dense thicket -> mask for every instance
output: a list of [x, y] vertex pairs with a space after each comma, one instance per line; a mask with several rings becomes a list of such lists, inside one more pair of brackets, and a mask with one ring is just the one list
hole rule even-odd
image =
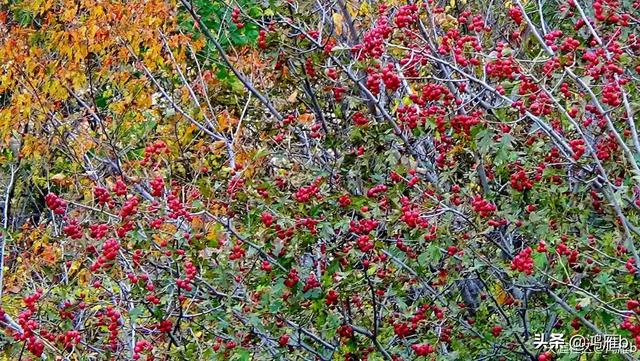
[[[76, 0], [34, 1], [11, 0], [0, 5], [0, 108], [2, 223], [0, 288], [4, 359], [107, 360], [578, 360], [582, 356], [534, 347], [534, 337], [620, 335], [633, 346], [640, 343], [640, 304], [638, 240], [640, 235], [640, 141], [637, 130], [640, 101], [640, 2], [609, 0], [332, 1]], [[603, 360], [636, 359], [637, 353], [595, 355]]]

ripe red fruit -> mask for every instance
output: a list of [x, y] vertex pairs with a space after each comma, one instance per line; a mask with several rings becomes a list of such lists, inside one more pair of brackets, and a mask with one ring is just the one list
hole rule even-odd
[[53, 193], [48, 193], [45, 197], [45, 201], [48, 207], [56, 214], [64, 214], [66, 210], [66, 202]]
[[261, 215], [261, 220], [263, 224], [267, 227], [270, 227], [273, 223], [275, 218], [271, 214], [267, 212], [263, 212]]
[[271, 265], [268, 261], [264, 260], [266, 261], [262, 261], [261, 268], [262, 270], [266, 272], [270, 272], [272, 270], [272, 266]]
[[494, 337], [498, 337], [501, 333], [503, 329], [502, 328], [502, 327], [498, 325], [494, 325], [492, 329], [492, 333]]
[[262, 28], [259, 32], [259, 34], [257, 40], [258, 46], [262, 49], [266, 49], [267, 47], [266, 38], [267, 32], [263, 29]]
[[409, 5], [405, 5], [400, 7], [396, 15], [395, 22], [398, 28], [407, 27], [415, 23], [418, 18], [418, 7], [414, 3]]
[[417, 356], [427, 356], [435, 351], [434, 347], [428, 344], [414, 344], [410, 347], [413, 349]]
[[548, 351], [543, 353], [538, 356], [538, 361], [551, 361], [553, 358], [553, 356], [551, 352]]
[[536, 251], [542, 253], [547, 252], [546, 243], [544, 240], [541, 240], [538, 244]]
[[329, 290], [326, 297], [326, 302], [325, 300], [326, 305], [337, 305], [338, 303], [338, 294], [337, 292], [333, 290]]
[[371, 188], [367, 191], [367, 196], [372, 198], [376, 196], [380, 193], [383, 193], [387, 191], [387, 187], [388, 186], [380, 184], [382, 185], [377, 185]]
[[343, 195], [338, 198], [338, 202], [340, 206], [341, 207], [345, 208], [349, 206], [352, 202], [349, 196], [350, 195], [344, 194], [346, 195]]
[[289, 340], [289, 336], [286, 334], [285, 334], [280, 337], [278, 342], [281, 347], [284, 347], [288, 345]]
[[290, 271], [287, 278], [284, 283], [287, 287], [292, 288], [298, 283], [299, 279], [297, 270], [294, 268], [290, 270]]
[[368, 124], [368, 119], [360, 112], [355, 112], [352, 118], [354, 123], [357, 125], [355, 126], [364, 126]]
[[115, 184], [113, 188], [114, 193], [119, 196], [123, 196], [126, 195], [127, 191], [127, 187], [125, 183], [120, 179], [118, 179]]
[[531, 275], [533, 272], [533, 260], [531, 256], [532, 252], [531, 247], [528, 247], [523, 250], [512, 260], [511, 265], [511, 270], [517, 270], [526, 274], [527, 275]]
[[244, 28], [244, 24], [240, 19], [241, 12], [239, 8], [234, 8], [231, 14], [232, 21], [236, 26], [239, 30], [240, 29]]
[[585, 143], [583, 139], [577, 139], [569, 141], [569, 145], [572, 149], [574, 153], [574, 157], [573, 155], [574, 160], [576, 160], [580, 159], [585, 152]]
[[305, 292], [311, 289], [315, 288], [320, 287], [320, 284], [318, 280], [316, 279], [315, 274], [311, 273], [310, 274], [307, 278], [306, 277], [305, 284], [303, 290]]
[[497, 207], [492, 203], [484, 199], [480, 194], [472, 198], [471, 204], [475, 212], [477, 212], [480, 216], [484, 218], [489, 217], [496, 211]]
[[345, 338], [349, 338], [353, 336], [353, 330], [351, 326], [345, 324], [338, 327], [337, 332], [341, 337]]
[[513, 173], [510, 178], [511, 186], [514, 189], [521, 192], [525, 190], [531, 189], [533, 187], [533, 183], [528, 177], [525, 171], [521, 169], [521, 170]]

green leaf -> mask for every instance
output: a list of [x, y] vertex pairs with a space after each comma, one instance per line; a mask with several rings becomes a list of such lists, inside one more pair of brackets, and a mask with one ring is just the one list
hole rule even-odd
[[251, 359], [251, 355], [249, 351], [245, 349], [238, 349], [231, 359], [233, 360], [242, 361], [248, 361]]
[[322, 294], [322, 293], [321, 289], [318, 288], [314, 288], [304, 293], [303, 297], [306, 299], [318, 299]]
[[132, 323], [136, 322], [136, 321], [139, 317], [139, 316], [147, 309], [141, 306], [138, 306], [129, 311], [129, 317]]

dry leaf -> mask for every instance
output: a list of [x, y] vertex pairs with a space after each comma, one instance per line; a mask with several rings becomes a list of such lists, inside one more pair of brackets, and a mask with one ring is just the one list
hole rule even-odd
[[63, 173], [58, 173], [51, 177], [51, 181], [56, 185], [59, 186], [63, 186], [67, 183], [67, 179], [66, 175], [62, 174]]
[[314, 115], [311, 113], [304, 113], [299, 116], [299, 121], [302, 123], [309, 124], [313, 122], [314, 120]]
[[297, 90], [293, 92], [287, 99], [288, 102], [293, 103], [297, 100], [297, 96], [298, 94]]

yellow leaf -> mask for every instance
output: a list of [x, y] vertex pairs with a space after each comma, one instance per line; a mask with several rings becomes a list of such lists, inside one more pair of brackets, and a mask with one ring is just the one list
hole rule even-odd
[[335, 33], [338, 35], [342, 35], [343, 21], [343, 16], [339, 13], [334, 13], [333, 16], [332, 15], [335, 31]]
[[71, 267], [69, 269], [69, 273], [73, 273], [79, 269], [82, 263], [76, 260], [75, 260], [73, 261], [72, 262]]
[[370, 14], [370, 8], [368, 2], [364, 1], [362, 2], [361, 3], [359, 9], [358, 9], [354, 11], [350, 11], [350, 16], [351, 14], [352, 18], [358, 16], [358, 15], [362, 15], [366, 16]]
[[80, 270], [77, 276], [79, 286], [86, 286], [89, 282], [92, 276], [91, 272], [87, 269], [85, 268], [81, 270]]
[[494, 294], [496, 299], [497, 303], [501, 305], [507, 303], [511, 297], [511, 296], [507, 291], [506, 292], [498, 282], [491, 287], [492, 294]]

